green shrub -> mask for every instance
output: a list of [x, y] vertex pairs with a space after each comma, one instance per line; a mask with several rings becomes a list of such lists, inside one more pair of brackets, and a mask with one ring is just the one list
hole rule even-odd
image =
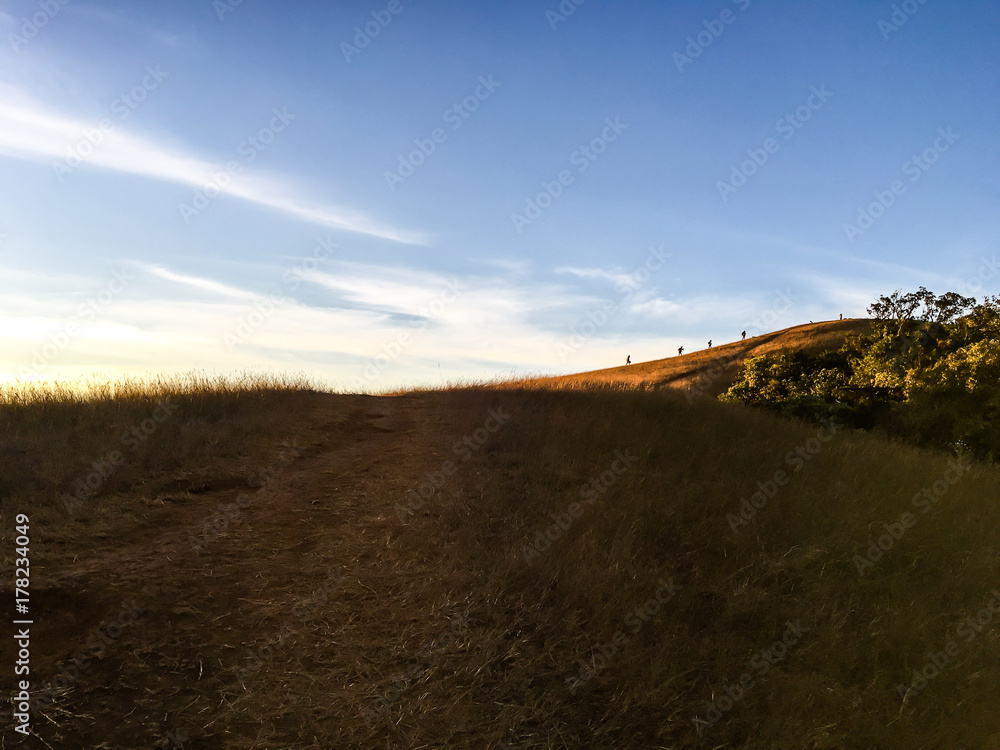
[[868, 429], [879, 428], [901, 439], [923, 446], [967, 451], [981, 458], [992, 459], [1000, 455], [1000, 298], [987, 298], [982, 304], [952, 292], [937, 297], [922, 287], [916, 293], [884, 295], [868, 309], [878, 320], [871, 333], [849, 336], [842, 348], [810, 357], [802, 352], [771, 354], [748, 359], [729, 390], [719, 398], [764, 408], [792, 417], [814, 421], [834, 419], [846, 425]]

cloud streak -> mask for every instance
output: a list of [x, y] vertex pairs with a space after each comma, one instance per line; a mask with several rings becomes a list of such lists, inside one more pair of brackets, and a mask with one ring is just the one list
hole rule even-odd
[[[0, 87], [0, 156], [36, 161], [53, 161], [66, 158], [70, 148], [97, 140], [97, 133], [103, 134], [85, 161], [90, 166], [184, 185], [197, 190], [212, 182], [212, 174], [220, 172], [221, 166], [180, 150], [168, 148], [148, 138], [128, 132], [108, 117], [113, 129], [102, 133], [97, 122], [88, 122], [54, 113], [22, 95], [16, 88]], [[294, 189], [280, 178], [236, 173], [222, 193], [284, 214], [300, 220], [336, 229], [350, 231], [408, 244], [425, 244], [428, 240], [425, 236], [384, 225], [361, 212], [326, 204], [310, 202], [299, 197]]]
[[610, 271], [598, 268], [559, 267], [555, 269], [555, 274], [566, 275], [571, 275], [585, 279], [602, 279], [618, 285], [629, 285], [634, 283], [633, 275], [620, 271]]
[[254, 300], [260, 296], [248, 291], [243, 290], [205, 278], [175, 273], [157, 265], [138, 264], [147, 271], [163, 279], [235, 299]]

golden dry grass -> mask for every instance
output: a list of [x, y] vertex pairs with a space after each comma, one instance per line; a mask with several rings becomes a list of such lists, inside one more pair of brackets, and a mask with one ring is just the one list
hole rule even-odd
[[[32, 516], [33, 666], [40, 684], [55, 683], [35, 724], [39, 737], [53, 747], [155, 748], [162, 741], [186, 748], [581, 748], [991, 748], [999, 745], [1000, 629], [999, 469], [972, 465], [953, 486], [944, 480], [955, 459], [848, 431], [823, 442], [817, 427], [667, 389], [629, 389], [607, 377], [600, 388], [480, 387], [379, 397], [323, 394], [301, 387], [195, 394], [141, 444], [83, 506], [68, 514], [58, 500], [81, 472], [164, 397], [184, 401], [183, 393], [134, 393], [131, 407], [106, 399], [0, 404], [5, 484], [0, 489], [4, 563], [11, 564], [13, 513]], [[143, 611], [97, 658], [87, 642], [120, 613], [125, 601]], [[948, 664], [922, 686], [911, 673], [949, 648]], [[733, 521], [760, 483], [771, 493], [744, 524]], [[76, 678], [59, 682], [60, 671], [78, 654], [93, 657]], [[871, 566], [856, 561], [880, 536], [891, 548]], [[923, 514], [919, 493], [943, 481], [947, 491]], [[916, 521], [906, 529], [893, 525], [908, 511]], [[17, 737], [7, 724], [2, 740], [12, 747]], [[0, 659], [12, 664], [11, 645], [3, 643]]]

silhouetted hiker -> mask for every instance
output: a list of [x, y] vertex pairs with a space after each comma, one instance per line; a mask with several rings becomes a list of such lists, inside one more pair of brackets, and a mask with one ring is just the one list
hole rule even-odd
[[742, 331], [742, 340], [744, 340], [745, 342], [746, 334], [746, 330]]
[[711, 348], [712, 346], [712, 340], [709, 340], [708, 343], [708, 348]]
[[682, 355], [683, 353], [684, 347], [682, 346], [678, 348], [678, 355]]
[[843, 319], [843, 315], [841, 312], [840, 317], [840, 321], [844, 320]]
[[626, 364], [627, 366], [631, 364], [630, 355], [627, 356]]

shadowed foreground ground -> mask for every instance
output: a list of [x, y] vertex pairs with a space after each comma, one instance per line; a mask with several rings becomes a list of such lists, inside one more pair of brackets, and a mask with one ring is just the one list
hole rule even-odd
[[[1000, 659], [997, 470], [859, 435], [795, 424], [739, 407], [673, 393], [475, 390], [378, 397], [293, 393], [207, 417], [187, 400], [133, 453], [120, 442], [121, 428], [142, 420], [142, 409], [95, 434], [93, 415], [53, 417], [4, 441], [3, 552], [12, 565], [14, 512], [31, 516], [32, 671], [37, 736], [23, 742], [6, 720], [2, 747], [151, 748], [581, 748], [983, 748], [1000, 746], [1000, 714], [996, 709]], [[58, 499], [96, 458], [117, 445], [125, 460], [93, 496], [69, 512]], [[13, 665], [12, 639], [3, 639], [2, 664]], [[13, 601], [9, 566], [1, 598]]]

